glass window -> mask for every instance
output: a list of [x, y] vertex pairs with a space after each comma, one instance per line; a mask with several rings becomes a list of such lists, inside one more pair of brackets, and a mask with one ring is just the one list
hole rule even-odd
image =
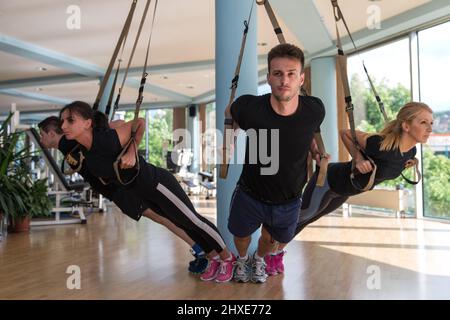
[[450, 112], [450, 97], [448, 93], [448, 76], [450, 72], [450, 42], [442, 39], [448, 39], [450, 32], [450, 22], [418, 32], [419, 44], [420, 90], [421, 100], [426, 103], [433, 109], [434, 125], [433, 132], [427, 144], [423, 146], [423, 184], [424, 216], [442, 218], [450, 218], [450, 128], [449, 124]]
[[269, 93], [271, 93], [271, 89], [270, 85], [266, 82], [267, 83], [264, 83], [258, 86], [258, 95], [263, 95]]
[[[148, 114], [148, 135], [144, 133], [144, 135], [139, 146], [139, 151], [145, 158], [146, 154], [148, 157], [147, 161], [156, 166], [165, 168], [167, 167], [166, 158], [167, 151], [173, 146], [171, 146], [173, 119], [173, 109], [152, 109], [147, 110]], [[134, 117], [134, 111], [127, 111], [124, 116], [124, 121], [131, 121]], [[146, 117], [146, 111], [141, 110], [139, 116], [145, 119]]]
[[388, 118], [393, 119], [400, 108], [411, 99], [411, 94], [409, 46], [409, 39], [402, 39], [376, 48], [352, 55], [348, 59], [348, 74], [354, 106], [355, 124], [359, 130], [370, 132], [378, 132], [383, 128], [384, 124], [383, 118], [369, 84], [362, 65], [363, 60], [380, 97], [384, 103]]
[[[409, 44], [409, 39], [405, 38], [359, 53], [349, 56], [348, 61], [348, 74], [354, 107], [354, 111], [355, 123], [357, 130], [368, 132], [380, 132], [384, 126], [384, 119], [376, 101], [376, 99], [370, 88], [369, 82], [363, 68], [362, 62], [363, 60], [380, 97], [384, 103], [388, 119], [394, 119], [398, 111], [403, 105], [411, 100], [411, 92]], [[410, 185], [401, 177], [394, 180], [386, 181], [376, 187], [378, 188], [397, 189], [405, 189], [407, 193], [408, 204], [407, 213], [411, 214], [415, 214], [415, 189], [413, 185]], [[412, 171], [404, 173], [407, 177], [412, 178]]]

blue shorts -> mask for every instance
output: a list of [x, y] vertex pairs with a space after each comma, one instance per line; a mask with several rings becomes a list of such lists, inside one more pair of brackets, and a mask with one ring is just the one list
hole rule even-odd
[[285, 204], [275, 205], [267, 204], [257, 200], [248, 194], [237, 186], [233, 194], [230, 206], [230, 213], [228, 223], [228, 229], [235, 237], [248, 237], [262, 225], [270, 233], [274, 240], [281, 243], [288, 243], [294, 238], [301, 208], [302, 199], [300, 197]]

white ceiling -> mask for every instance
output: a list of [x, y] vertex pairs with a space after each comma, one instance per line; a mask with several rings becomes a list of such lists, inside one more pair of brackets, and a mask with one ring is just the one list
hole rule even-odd
[[[118, 0], [32, 0], [0, 0], [0, 35], [11, 37], [26, 43], [54, 51], [72, 58], [78, 59], [101, 68], [106, 68], [132, 1]], [[147, 91], [144, 95], [146, 102], [180, 101], [181, 105], [188, 100], [214, 92], [215, 22], [214, 0], [160, 0], [153, 34], [150, 61], [152, 67], [170, 65], [161, 71], [152, 73], [147, 83], [180, 95], [172, 95], [156, 90], [153, 94]], [[332, 44], [331, 39], [335, 38], [333, 15], [330, 0], [271, 0], [272, 5], [278, 16], [281, 26], [288, 41], [303, 47], [303, 43], [310, 43], [318, 33], [304, 25], [295, 17], [303, 13], [289, 9], [306, 3], [315, 8], [317, 17], [309, 17], [320, 21], [326, 31], [323, 43]], [[394, 1], [340, 0], [340, 5], [352, 32], [366, 29], [367, 9], [369, 5], [379, 5], [382, 22], [432, 1], [430, 0], [398, 0]], [[0, 91], [4, 83], [13, 80], [73, 74], [73, 71], [42, 63], [31, 59], [0, 51]], [[46, 85], [37, 82], [28, 87], [18, 84], [16, 89], [26, 93], [38, 94], [62, 99], [93, 101], [98, 89], [98, 80], [81, 81]], [[58, 108], [58, 103], [47, 103], [0, 93], [0, 115], [10, 109], [11, 102], [16, 102], [19, 110], [28, 111]], [[270, 48], [278, 43], [263, 7], [258, 5], [258, 43], [264, 43], [268, 45], [258, 47], [258, 54], [264, 58]], [[70, 5], [77, 5], [81, 10], [81, 30], [71, 30], [66, 27], [66, 21], [69, 15], [66, 11]], [[131, 43], [135, 36], [145, 1], [140, 0], [137, 6], [124, 55], [126, 59], [131, 49]], [[144, 29], [133, 60], [132, 67], [138, 67], [143, 65], [147, 35], [149, 31], [148, 23]], [[122, 104], [135, 103], [137, 90], [127, 86], [122, 97]], [[197, 63], [199, 66], [187, 70], [172, 64]], [[40, 71], [39, 67], [44, 67], [47, 71]], [[137, 72], [134, 80], [139, 81]], [[260, 64], [260, 69], [264, 68], [265, 64]], [[310, 55], [314, 53], [305, 48]]]
[[[352, 32], [363, 29], [367, 27], [368, 16], [376, 12], [375, 6], [379, 7], [379, 12], [381, 16], [381, 27], [383, 21], [424, 4], [433, 1], [431, 0], [394, 0], [396, 1], [378, 0], [371, 1], [365, 0], [343, 0], [339, 1], [339, 5], [343, 14], [346, 19], [349, 28]], [[323, 20], [322, 20], [332, 38], [336, 40], [336, 36], [333, 11], [330, 7], [330, 0], [314, 0], [314, 3], [319, 13]], [[339, 31], [341, 35], [345, 35], [343, 26], [339, 24]]]

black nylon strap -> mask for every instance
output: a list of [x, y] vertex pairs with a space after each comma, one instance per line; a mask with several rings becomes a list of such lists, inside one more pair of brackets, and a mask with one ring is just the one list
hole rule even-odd
[[120, 35], [114, 51], [109, 63], [107, 70], [101, 82], [99, 90], [97, 96], [93, 105], [93, 110], [97, 110], [102, 96], [111, 73], [121, 46], [123, 43], [130, 26], [134, 12], [136, 6], [137, 0], [133, 0], [132, 4], [129, 11], [126, 21]]
[[[331, 0], [333, 8], [335, 18], [336, 26], [337, 40], [339, 49], [338, 52], [339, 55], [344, 55], [341, 44], [341, 41], [337, 27], [337, 22], [341, 20], [345, 28], [355, 51], [358, 51], [355, 42], [351, 33], [349, 29], [343, 14], [340, 8], [337, 0]], [[378, 94], [378, 93], [368, 72], [366, 67], [364, 61], [360, 58], [367, 78], [370, 84], [371, 90], [375, 97], [381, 113], [382, 113], [385, 122], [387, 122], [388, 118], [382, 101]]]
[[[142, 103], [143, 99], [143, 95], [144, 87], [146, 82], [146, 78], [148, 74], [146, 71], [153, 29], [155, 19], [158, 0], [155, 0], [155, 3], [149, 37], [148, 39], [147, 46], [145, 61], [137, 99], [134, 117], [131, 130], [130, 139], [124, 147], [122, 151], [117, 158], [113, 165], [118, 181], [123, 185], [128, 185], [133, 182], [138, 175], [140, 170], [138, 148], [135, 137], [137, 131], [139, 115], [140, 107]], [[126, 181], [123, 180], [120, 174], [120, 168], [119, 168], [121, 159], [127, 151], [132, 144], [135, 151], [136, 165], [135, 163], [136, 173], [130, 180]], [[147, 12], [148, 8], [150, 4], [151, 0], [147, 0], [147, 5], [145, 9], [144, 14], [140, 26], [141, 31]]]
[[[240, 70], [244, 53], [248, 30], [252, 15], [254, 3], [252, 0], [252, 3], [248, 18], [244, 23], [244, 28], [239, 55], [233, 79], [232, 79], [230, 96], [226, 110], [228, 110], [233, 102], [236, 92], [238, 84]], [[222, 154], [222, 161], [219, 172], [219, 178], [226, 179], [228, 173], [228, 169], [229, 163], [231, 156], [231, 150], [234, 143], [230, 136], [229, 130], [226, 130], [226, 126], [233, 126], [233, 121], [231, 117], [229, 118], [225, 118], [225, 128], [223, 137]], [[231, 120], [231, 123], [228, 122]]]
[[119, 89], [114, 105], [113, 113], [111, 118], [113, 119], [116, 111], [118, 110], [121, 94], [123, 90], [128, 74], [131, 63], [133, 59], [134, 55], [140, 36], [143, 27], [151, 1], [152, 0], [147, 0], [139, 26], [133, 46], [129, 57], [127, 66], [125, 70], [124, 77], [123, 75], [121, 86]]

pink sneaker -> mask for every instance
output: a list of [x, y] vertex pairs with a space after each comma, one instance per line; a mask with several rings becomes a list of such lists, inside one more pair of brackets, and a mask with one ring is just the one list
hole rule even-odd
[[273, 262], [273, 266], [278, 273], [284, 273], [284, 270], [283, 257], [286, 252], [287, 251], [283, 251], [272, 257]]
[[269, 252], [264, 258], [266, 264], [266, 268], [265, 268], [267, 275], [272, 276], [278, 274], [275, 264], [275, 257], [277, 256], [271, 255]]
[[202, 275], [200, 277], [201, 280], [205, 281], [209, 281], [214, 280], [217, 276], [219, 271], [220, 261], [220, 260], [213, 259], [209, 259], [207, 268], [206, 269]]
[[232, 252], [231, 254], [231, 259], [227, 260], [221, 260], [220, 263], [219, 271], [216, 278], [215, 279], [216, 282], [227, 282], [231, 280], [233, 278], [234, 270], [236, 262], [236, 258]]

